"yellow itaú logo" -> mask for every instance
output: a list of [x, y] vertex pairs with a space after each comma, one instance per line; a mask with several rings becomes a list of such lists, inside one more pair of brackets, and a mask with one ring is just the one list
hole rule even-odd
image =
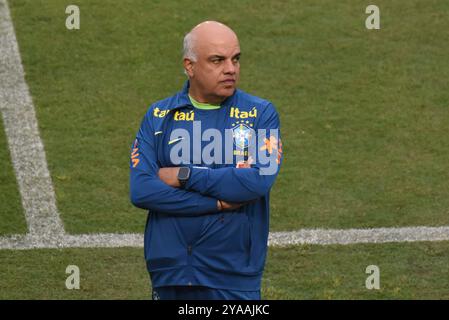
[[230, 113], [230, 117], [233, 118], [241, 119], [250, 118], [256, 118], [257, 116], [257, 111], [256, 107], [253, 107], [249, 112], [247, 111], [239, 111], [241, 110], [237, 107], [231, 107]]
[[[188, 112], [176, 111], [174, 115], [174, 120], [177, 121], [194, 121], [194, 112], [192, 111]], [[157, 107], [153, 109], [153, 116], [156, 117], [162, 118], [166, 116], [171, 110], [172, 109], [168, 109], [162, 110]]]
[[193, 111], [187, 112], [176, 111], [174, 115], [174, 120], [177, 121], [194, 121], [194, 115], [195, 115]]
[[155, 117], [159, 117], [161, 118], [166, 116], [170, 111], [170, 109], [162, 110], [161, 110], [157, 107], [155, 108], [154, 108], [153, 112], [153, 116]]

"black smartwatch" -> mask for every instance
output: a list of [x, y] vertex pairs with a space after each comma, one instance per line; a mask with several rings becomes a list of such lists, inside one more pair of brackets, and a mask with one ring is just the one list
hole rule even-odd
[[180, 167], [177, 177], [179, 182], [180, 182], [181, 188], [184, 188], [187, 182], [190, 177], [191, 171], [189, 167]]

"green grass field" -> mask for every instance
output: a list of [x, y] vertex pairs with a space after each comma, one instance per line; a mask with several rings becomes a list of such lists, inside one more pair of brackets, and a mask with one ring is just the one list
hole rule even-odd
[[[281, 249], [270, 249], [263, 284], [262, 299], [449, 299], [447, 280], [449, 276], [447, 265], [449, 258], [449, 243], [438, 243], [332, 246], [300, 246]], [[0, 299], [150, 299], [150, 283], [142, 257], [143, 249], [68, 249], [57, 250], [0, 251], [0, 289]], [[380, 268], [380, 290], [368, 290], [365, 286], [366, 277], [365, 268], [373, 263]], [[67, 265], [76, 264], [80, 269], [80, 290], [66, 290], [65, 281], [68, 276], [65, 272]]]
[[[449, 2], [443, 0], [375, 1], [381, 11], [381, 30], [365, 30], [366, 1], [341, 0], [271, 1], [198, 1], [94, 0], [77, 1], [81, 11], [81, 30], [71, 32], [65, 28], [65, 8], [73, 2], [66, 0], [9, 0], [28, 83], [34, 102], [59, 209], [67, 233], [143, 232], [146, 213], [133, 207], [128, 200], [128, 166], [129, 148], [148, 105], [179, 90], [185, 80], [181, 65], [181, 45], [183, 36], [192, 26], [206, 19], [223, 21], [239, 34], [242, 51], [241, 89], [274, 101], [281, 117], [285, 162], [271, 195], [271, 231], [282, 231], [303, 228], [344, 228], [449, 225], [449, 67], [449, 18]], [[448, 242], [437, 243], [356, 245], [350, 246], [302, 246], [285, 249], [271, 249], [264, 280], [264, 297], [273, 299], [334, 298], [448, 298]], [[73, 249], [59, 250], [0, 251], [0, 298], [148, 298], [148, 282], [141, 249]], [[26, 224], [3, 130], [0, 126], [0, 160], [2, 164], [0, 192], [0, 234], [26, 233]], [[82, 290], [74, 292], [64, 288], [66, 264], [78, 264], [82, 273]], [[364, 289], [365, 267], [375, 263], [381, 268], [382, 290], [372, 291]]]

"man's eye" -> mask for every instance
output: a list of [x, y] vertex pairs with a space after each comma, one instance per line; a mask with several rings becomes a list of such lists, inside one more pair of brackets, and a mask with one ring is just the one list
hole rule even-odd
[[213, 62], [211, 63], [216, 64], [218, 64], [222, 61], [219, 59], [215, 59], [211, 61]]

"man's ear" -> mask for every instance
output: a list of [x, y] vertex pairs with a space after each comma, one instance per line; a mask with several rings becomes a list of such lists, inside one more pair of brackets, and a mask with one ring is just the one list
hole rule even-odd
[[193, 67], [194, 65], [193, 61], [187, 58], [184, 58], [183, 60], [184, 68], [186, 72], [189, 77], [193, 77], [194, 75]]

